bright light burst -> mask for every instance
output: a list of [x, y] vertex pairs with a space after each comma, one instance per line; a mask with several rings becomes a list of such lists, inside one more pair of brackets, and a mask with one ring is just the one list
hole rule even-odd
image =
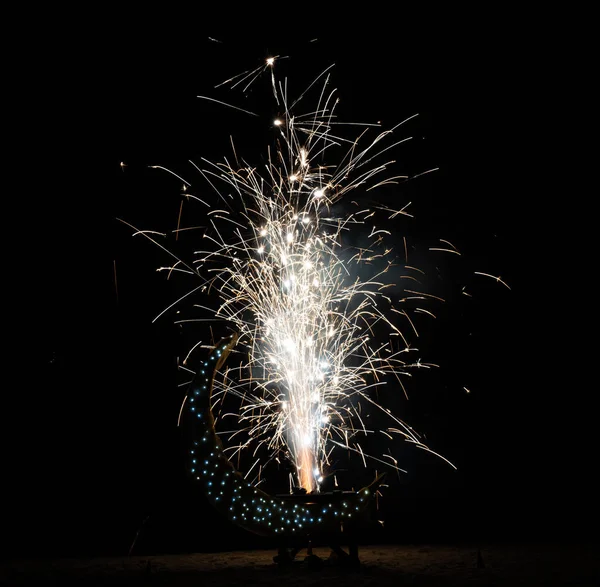
[[[374, 400], [374, 388], [387, 383], [391, 374], [399, 381], [409, 368], [429, 366], [417, 360], [409, 361], [410, 344], [395, 321], [399, 316], [412, 329], [413, 325], [406, 311], [395, 307], [403, 302], [388, 295], [388, 271], [394, 262], [393, 249], [384, 242], [391, 234], [373, 225], [375, 212], [393, 218], [405, 210], [361, 209], [349, 201], [345, 208], [355, 210], [340, 216], [341, 205], [333, 206], [352, 191], [363, 191], [404, 180], [406, 176], [391, 176], [385, 153], [408, 138], [392, 139], [402, 123], [389, 130], [374, 130], [379, 124], [367, 125], [358, 138], [348, 139], [335, 115], [337, 102], [335, 90], [329, 91], [329, 67], [294, 102], [289, 102], [287, 85], [276, 82], [276, 58], [269, 58], [262, 66], [223, 83], [251, 85], [263, 73], [268, 74], [279, 115], [269, 124], [278, 136], [263, 168], [237, 161], [216, 163], [205, 160], [195, 168], [219, 196], [221, 205], [208, 213], [211, 229], [204, 234], [206, 244], [190, 266], [221, 299], [215, 317], [227, 320], [238, 333], [243, 357], [241, 368], [225, 372], [214, 395], [236, 394], [241, 400], [238, 422], [249, 433], [249, 440], [230, 448], [234, 453], [258, 445], [268, 449], [271, 458], [282, 453], [294, 463], [298, 484], [309, 492], [318, 490], [325, 476], [331, 473], [332, 453], [339, 446], [398, 469], [390, 455], [364, 455], [358, 437], [370, 433], [361, 416], [365, 408], [384, 411], [392, 424], [383, 433], [396, 434], [429, 451], [410, 427]], [[369, 245], [352, 249], [345, 242], [345, 236], [359, 230], [368, 235]], [[379, 270], [367, 279], [361, 278], [366, 272], [376, 259]], [[310, 89], [318, 97], [311, 107], [303, 107]], [[179, 261], [168, 271], [184, 269]], [[416, 290], [413, 297], [426, 297]], [[236, 106], [224, 105], [253, 114]]]

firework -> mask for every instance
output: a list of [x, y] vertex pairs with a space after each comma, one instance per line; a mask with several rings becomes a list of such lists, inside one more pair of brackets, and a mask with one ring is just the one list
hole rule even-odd
[[[279, 59], [272, 57], [259, 67], [219, 84], [248, 88], [264, 74], [269, 75], [272, 98], [282, 114], [270, 123], [277, 136], [262, 168], [240, 162], [234, 150], [234, 161], [192, 163], [197, 173], [217, 195], [220, 205], [208, 206], [208, 197], [194, 196], [200, 205], [208, 207], [209, 226], [191, 264], [179, 260], [163, 270], [192, 272], [202, 279], [193, 291], [218, 292], [219, 305], [210, 309], [217, 319], [226, 320], [237, 334], [240, 364], [215, 381], [217, 398], [232, 394], [240, 398], [239, 412], [235, 414], [239, 427], [246, 431], [248, 439], [228, 447], [230, 458], [245, 450], [267, 449], [270, 460], [282, 454], [293, 463], [296, 475], [295, 483], [309, 492], [318, 491], [324, 477], [332, 473], [332, 455], [339, 447], [359, 453], [361, 457], [399, 469], [395, 460], [388, 455], [365, 455], [359, 439], [376, 432], [364, 425], [363, 409], [383, 411], [391, 423], [382, 433], [399, 436], [423, 449], [429, 450], [410, 427], [375, 400], [374, 390], [394, 377], [399, 383], [410, 368], [430, 366], [418, 360], [410, 360], [414, 350], [396, 320], [400, 318], [410, 331], [415, 327], [402, 303], [409, 299], [429, 297], [423, 292], [407, 290], [411, 295], [400, 300], [388, 293], [397, 285], [388, 275], [396, 262], [394, 249], [385, 244], [391, 233], [375, 225], [375, 218], [393, 219], [407, 210], [390, 210], [384, 206], [362, 207], [348, 201], [348, 193], [368, 191], [408, 179], [390, 172], [389, 151], [411, 137], [397, 135], [405, 121], [386, 131], [377, 124], [364, 124], [358, 137], [346, 138], [346, 127], [336, 118], [337, 94], [329, 89], [330, 67], [293, 101], [288, 98], [287, 82], [279, 83], [274, 73]], [[365, 236], [369, 244], [349, 246], [355, 232]], [[245, 108], [214, 100], [243, 114], [257, 116]], [[372, 267], [379, 267], [370, 277], [362, 278]], [[184, 182], [189, 195], [190, 182], [171, 172]], [[450, 242], [443, 249], [457, 252]], [[317, 97], [308, 107], [309, 95]], [[343, 197], [349, 204], [338, 205]]]

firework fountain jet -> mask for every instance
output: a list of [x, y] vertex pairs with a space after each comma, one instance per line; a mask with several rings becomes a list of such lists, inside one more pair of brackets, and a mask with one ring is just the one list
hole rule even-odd
[[[329, 74], [327, 69], [308, 88], [320, 89], [316, 107], [306, 114], [298, 113], [306, 92], [289, 105], [286, 85], [277, 84], [273, 73], [274, 57], [259, 70], [270, 70], [274, 99], [285, 114], [273, 124], [279, 136], [263, 170], [244, 164], [214, 163], [204, 160], [204, 166], [193, 165], [215, 190], [225, 207], [208, 212], [213, 230], [203, 235], [212, 244], [197, 253], [195, 272], [210, 277], [211, 288], [218, 290], [221, 300], [216, 317], [227, 320], [239, 334], [239, 344], [247, 349], [247, 359], [239, 368], [244, 375], [234, 380], [227, 371], [215, 386], [216, 396], [232, 393], [242, 399], [238, 418], [249, 433], [249, 441], [232, 448], [239, 452], [254, 442], [267, 448], [272, 456], [282, 452], [294, 463], [298, 486], [315, 493], [331, 468], [331, 452], [339, 446], [398, 469], [395, 463], [364, 454], [357, 439], [370, 433], [361, 418], [361, 402], [385, 412], [393, 422], [383, 433], [395, 433], [427, 450], [412, 429], [374, 400], [372, 391], [391, 373], [399, 380], [409, 367], [426, 366], [419, 361], [404, 361], [400, 358], [412, 350], [402, 332], [389, 317], [407, 312], [393, 307], [396, 301], [386, 294], [386, 274], [395, 261], [383, 240], [390, 233], [372, 226], [374, 214], [383, 211], [391, 219], [403, 211], [357, 208], [355, 212], [338, 218], [331, 206], [350, 191], [397, 183], [406, 176], [383, 177], [391, 161], [379, 161], [382, 154], [408, 138], [387, 145], [390, 136], [402, 123], [367, 140], [370, 125], [353, 141], [334, 133], [336, 100], [334, 91], [328, 93]], [[370, 245], [350, 252], [343, 235], [368, 228]], [[376, 260], [383, 269], [366, 281], [359, 279], [357, 266]], [[241, 78], [254, 80], [261, 71], [257, 70]], [[224, 194], [218, 182], [225, 182], [230, 193]], [[392, 346], [392, 336], [400, 343]]]

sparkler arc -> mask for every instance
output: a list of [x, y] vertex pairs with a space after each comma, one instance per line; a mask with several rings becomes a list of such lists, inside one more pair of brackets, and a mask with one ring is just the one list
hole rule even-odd
[[378, 475], [370, 485], [356, 492], [344, 492], [341, 499], [332, 504], [317, 499], [300, 504], [281, 497], [275, 497], [251, 485], [235, 468], [224, 452], [222, 444], [215, 431], [215, 423], [211, 407], [211, 401], [215, 376], [223, 366], [229, 354], [239, 340], [237, 334], [233, 334], [215, 346], [207, 361], [203, 362], [189, 387], [182, 416], [182, 423], [187, 434], [191, 436], [191, 448], [189, 452], [190, 471], [196, 481], [200, 483], [206, 496], [215, 508], [239, 526], [250, 532], [264, 536], [297, 536], [311, 533], [339, 530], [340, 524], [351, 524], [364, 510], [382, 482], [385, 474]]

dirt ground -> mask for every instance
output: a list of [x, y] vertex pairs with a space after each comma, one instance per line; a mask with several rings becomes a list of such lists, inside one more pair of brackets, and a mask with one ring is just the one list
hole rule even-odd
[[[280, 568], [272, 562], [275, 552], [262, 550], [143, 557], [17, 560], [0, 563], [0, 584], [5, 585], [152, 585], [178, 586], [275, 585], [282, 587], [329, 585], [335, 587], [404, 585], [417, 586], [547, 586], [556, 585], [596, 587], [600, 586], [600, 545], [568, 545], [524, 544], [519, 545], [451, 546], [396, 546], [390, 545], [361, 547], [359, 552], [361, 564], [359, 569], [352, 569], [330, 561], [315, 569], [304, 560], [307, 551], [300, 552], [295, 562], [287, 568]], [[313, 552], [324, 560], [328, 559], [330, 550], [316, 547]]]

